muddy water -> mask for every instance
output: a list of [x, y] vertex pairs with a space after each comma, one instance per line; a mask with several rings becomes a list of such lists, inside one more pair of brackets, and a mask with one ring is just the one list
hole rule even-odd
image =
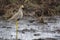
[[[50, 17], [52, 18], [48, 20], [46, 19], [44, 20], [45, 24], [36, 22], [37, 21], [32, 21], [36, 19], [29, 17], [25, 18], [25, 17], [19, 21], [18, 35], [18, 39], [21, 40], [59, 40], [60, 38], [60, 17], [56, 16], [58, 17], [52, 17], [54, 18]], [[10, 21], [12, 22], [10, 22], [0, 21], [0, 40], [16, 40], [16, 27], [15, 22]], [[55, 21], [55, 19], [56, 19], [56, 20]]]

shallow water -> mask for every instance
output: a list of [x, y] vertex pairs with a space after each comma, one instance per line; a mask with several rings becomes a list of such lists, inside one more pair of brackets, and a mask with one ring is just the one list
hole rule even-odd
[[[18, 39], [25, 40], [37, 40], [41, 39], [42, 40], [42, 39], [47, 40], [51, 39], [49, 40], [56, 40], [54, 39], [59, 40], [60, 38], [60, 18], [58, 17], [53, 17], [57, 19], [58, 20], [51, 20], [53, 19], [49, 20], [45, 20], [45, 22], [48, 24], [45, 24], [39, 23], [35, 21], [34, 21], [32, 24], [30, 20], [32, 19], [33, 21], [33, 18], [25, 18], [27, 19], [24, 18], [21, 20], [19, 22], [18, 35]], [[0, 40], [7, 40], [5, 39], [10, 40], [16, 40], [16, 27], [15, 22], [13, 23], [14, 22], [10, 22], [0, 21]], [[53, 21], [54, 21], [54, 22], [53, 23]]]

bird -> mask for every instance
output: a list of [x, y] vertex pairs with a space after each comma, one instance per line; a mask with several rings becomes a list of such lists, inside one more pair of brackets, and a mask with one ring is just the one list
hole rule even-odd
[[21, 5], [17, 13], [15, 13], [12, 17], [7, 20], [7, 21], [16, 20], [19, 18], [20, 20], [23, 16], [23, 12], [22, 8], [25, 8], [23, 7], [25, 6]]

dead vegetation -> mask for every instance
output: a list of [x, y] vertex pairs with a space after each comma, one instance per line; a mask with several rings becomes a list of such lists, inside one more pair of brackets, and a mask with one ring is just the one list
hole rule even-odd
[[60, 15], [60, 0], [0, 0], [0, 17], [2, 18], [3, 16], [4, 19], [8, 19], [12, 17], [15, 13], [16, 12], [17, 12], [20, 6], [23, 5], [24, 6], [23, 11], [24, 11], [24, 15], [30, 15], [31, 17], [31, 15], [36, 17], [40, 19], [43, 19], [43, 17], [48, 16], [53, 16]]
[[19, 2], [15, 0], [0, 0], [0, 5], [1, 3], [0, 8], [0, 13], [1, 17], [0, 15], [1, 18], [6, 20], [11, 18], [11, 17], [17, 13], [21, 5], [22, 4], [17, 3]]

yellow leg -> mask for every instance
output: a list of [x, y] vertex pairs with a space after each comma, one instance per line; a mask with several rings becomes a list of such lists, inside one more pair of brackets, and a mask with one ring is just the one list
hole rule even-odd
[[18, 21], [16, 19], [16, 40], [18, 40]]

